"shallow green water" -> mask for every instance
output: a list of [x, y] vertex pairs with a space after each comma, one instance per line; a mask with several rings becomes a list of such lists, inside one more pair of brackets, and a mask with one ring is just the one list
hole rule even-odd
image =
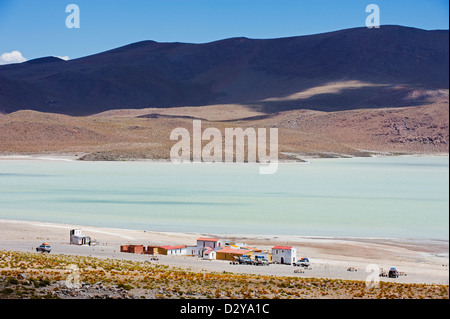
[[216, 234], [265, 234], [276, 235], [420, 238], [449, 240], [449, 157], [378, 157], [380, 158], [324, 159], [311, 160], [310, 164], [280, 164], [278, 172], [272, 175], [259, 175], [258, 165], [244, 164], [181, 164], [141, 162], [107, 162], [8, 160], [0, 160], [0, 219], [33, 220], [110, 227], [165, 231], [200, 232]]

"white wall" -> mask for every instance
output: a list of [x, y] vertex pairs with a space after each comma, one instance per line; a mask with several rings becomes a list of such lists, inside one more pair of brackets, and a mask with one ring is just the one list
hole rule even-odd
[[82, 245], [84, 239], [85, 244], [88, 244], [90, 242], [90, 238], [87, 236], [72, 236], [71, 239], [71, 244], [78, 245]]
[[179, 249], [167, 250], [167, 254], [170, 255], [186, 255], [187, 253], [187, 249], [185, 248], [177, 248]]
[[218, 250], [224, 248], [224, 244], [221, 239], [217, 241], [197, 241], [197, 248], [201, 249], [205, 247], [210, 247], [217, 251]]
[[216, 252], [214, 251], [210, 251], [209, 254], [203, 256], [203, 259], [214, 260], [216, 259]]
[[189, 255], [200, 256], [201, 258], [202, 254], [202, 249], [201, 249], [196, 246], [189, 246], [185, 249], [187, 250], [186, 254]]

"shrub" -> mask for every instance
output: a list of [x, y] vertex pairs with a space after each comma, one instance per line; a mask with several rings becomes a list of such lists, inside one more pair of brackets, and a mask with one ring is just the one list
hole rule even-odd
[[19, 282], [16, 278], [12, 277], [8, 277], [7, 282], [12, 285], [17, 285]]

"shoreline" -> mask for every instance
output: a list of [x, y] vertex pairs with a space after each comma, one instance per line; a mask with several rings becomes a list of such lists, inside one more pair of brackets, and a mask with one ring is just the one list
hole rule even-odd
[[[355, 156], [346, 154], [328, 153], [329, 154], [321, 153], [314, 155], [306, 153], [285, 153], [297, 159], [283, 159], [277, 161], [281, 164], [292, 163], [308, 163], [309, 160], [328, 159], [376, 158], [383, 157], [449, 157], [449, 153], [442, 152], [436, 153], [396, 153], [385, 151], [376, 151], [360, 150], [363, 152], [371, 153], [371, 156]], [[28, 154], [18, 153], [4, 154], [0, 153], [0, 160], [38, 160], [61, 161], [75, 161], [98, 162], [102, 162], [102, 160], [81, 160], [82, 157], [92, 153], [83, 153], [79, 152], [77, 153], [44, 153]], [[115, 162], [146, 162], [171, 163], [171, 159], [159, 159], [137, 158], [122, 158], [114, 160], [109, 160]], [[257, 162], [252, 164], [261, 164]]]
[[441, 245], [450, 246], [450, 240], [438, 238], [423, 238], [401, 237], [380, 237], [340, 236], [310, 235], [301, 235], [264, 234], [246, 233], [216, 233], [188, 231], [152, 230], [147, 229], [127, 228], [120, 228], [112, 226], [102, 226], [90, 224], [71, 224], [60, 222], [51, 222], [43, 220], [16, 219], [10, 218], [0, 218], [0, 224], [5, 223], [17, 223], [32, 224], [55, 228], [80, 228], [91, 229], [95, 232], [104, 232], [107, 228], [107, 233], [112, 233], [113, 229], [118, 234], [129, 232], [137, 233], [141, 232], [151, 234], [164, 234], [168, 236], [172, 235], [175, 237], [182, 235], [188, 237], [215, 237], [226, 238], [236, 240], [246, 240], [255, 243], [267, 242], [269, 240], [278, 243], [302, 243], [310, 241], [340, 241], [368, 243], [372, 242], [377, 243], [395, 243], [395, 245], [420, 245], [423, 247], [430, 246], [437, 247]]
[[[248, 245], [269, 251], [273, 246], [285, 244], [296, 247], [298, 258], [307, 256], [311, 260], [313, 269], [300, 276], [304, 277], [365, 280], [367, 274], [365, 271], [368, 264], [375, 264], [384, 269], [394, 266], [402, 272], [406, 272], [407, 276], [388, 280], [393, 282], [435, 284], [449, 285], [448, 266], [449, 262], [448, 249], [449, 245], [448, 241], [414, 241], [403, 239], [315, 237], [285, 236], [230, 235], [225, 238], [238, 242], [244, 241]], [[150, 255], [140, 255], [120, 252], [120, 244], [166, 245], [195, 245], [197, 237], [212, 236], [215, 234], [162, 232], [101, 227], [29, 221], [0, 219], [0, 250], [25, 251], [31, 252], [44, 241], [49, 241], [53, 249], [52, 253], [139, 261], [147, 261]], [[233, 266], [222, 260], [205, 261], [198, 257], [186, 256], [167, 256], [161, 255], [159, 264], [187, 269], [198, 272], [228, 272], [282, 276], [294, 276], [294, 267], [285, 265], [272, 265], [268, 267], [260, 267], [244, 265]], [[84, 234], [100, 242], [99, 246], [77, 246], [69, 244], [69, 229], [81, 228]], [[358, 268], [359, 272], [347, 272], [348, 267]]]

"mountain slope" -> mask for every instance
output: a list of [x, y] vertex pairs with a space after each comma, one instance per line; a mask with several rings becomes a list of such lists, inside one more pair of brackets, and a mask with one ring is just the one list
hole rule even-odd
[[[234, 106], [229, 106], [229, 114], [221, 114], [225, 120], [218, 120], [216, 107], [211, 111], [209, 106], [196, 108], [197, 116], [202, 119], [202, 128], [213, 127], [220, 129], [224, 138], [224, 129], [228, 127], [259, 127], [277, 127], [279, 131], [279, 143], [280, 159], [284, 159], [284, 154], [302, 157], [315, 156], [327, 157], [344, 156], [365, 156], [379, 152], [412, 154], [416, 153], [429, 154], [448, 154], [449, 142], [448, 103], [438, 103], [424, 106], [376, 109], [363, 109], [333, 112], [325, 112], [306, 110], [293, 110], [241, 120], [230, 120], [229, 117], [236, 113]], [[161, 113], [153, 113], [149, 116], [106, 113], [99, 116], [78, 117], [32, 111], [18, 111], [0, 117], [0, 155], [19, 154], [76, 154], [80, 156], [87, 154], [85, 159], [112, 160], [145, 158], [156, 159], [170, 159], [170, 148], [177, 142], [170, 140], [171, 131], [177, 127], [183, 127], [192, 132], [192, 119], [184, 115], [185, 108], [159, 109]], [[214, 116], [214, 120], [208, 120], [208, 116]]]
[[265, 113], [304, 108], [325, 111], [332, 111], [365, 108], [412, 106], [435, 102], [443, 97], [439, 95], [439, 89], [448, 89], [449, 43], [448, 30], [429, 31], [397, 26], [383, 26], [379, 29], [357, 28], [315, 35], [288, 38], [261, 40], [234, 38], [203, 44], [141, 42], [75, 60], [65, 61], [55, 58], [45, 58], [18, 64], [0, 66], [0, 112], [9, 113], [24, 109], [75, 115], [88, 115], [112, 109], [193, 106], [239, 103]]

